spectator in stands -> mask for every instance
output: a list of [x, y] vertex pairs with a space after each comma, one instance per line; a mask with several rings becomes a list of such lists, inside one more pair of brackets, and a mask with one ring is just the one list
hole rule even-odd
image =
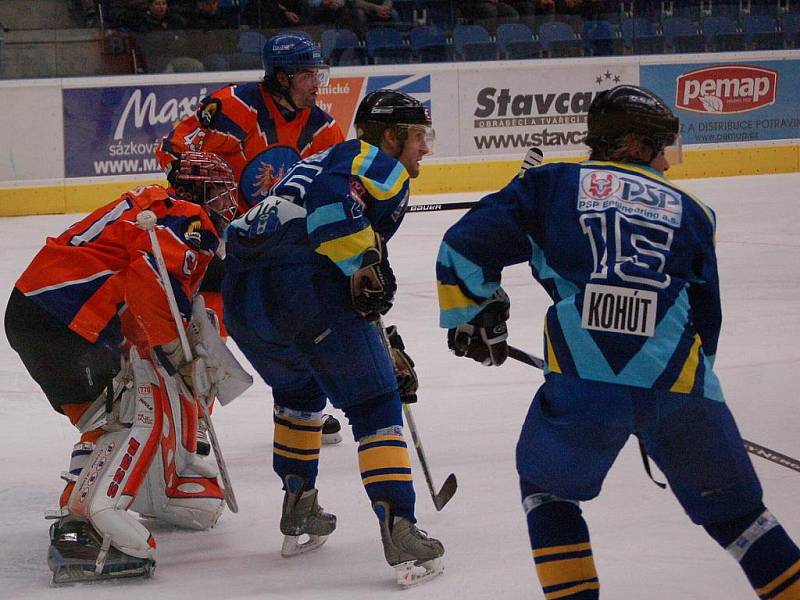
[[348, 28], [352, 26], [352, 18], [351, 11], [347, 10], [345, 0], [307, 0], [311, 13], [310, 19], [313, 24], [329, 25]]
[[86, 27], [94, 27], [98, 24], [97, 11], [97, 2], [94, 0], [73, 0], [72, 5], [81, 12]]
[[219, 10], [219, 0], [196, 0], [194, 6], [187, 14], [187, 28], [205, 31], [231, 28], [236, 26]]
[[367, 30], [372, 26], [376, 26], [391, 25], [399, 22], [399, 15], [392, 5], [392, 0], [352, 0], [352, 15], [354, 27], [361, 37], [365, 36]]
[[466, 0], [462, 5], [462, 12], [466, 19], [472, 21], [478, 20], [501, 19], [508, 21], [515, 21], [519, 20], [520, 14], [512, 5], [501, 0]]
[[242, 18], [248, 25], [254, 28], [282, 28], [302, 26], [310, 22], [311, 9], [305, 0], [250, 0], [243, 12]]
[[152, 31], [182, 29], [186, 28], [186, 21], [175, 11], [170, 8], [168, 0], [150, 0], [142, 21], [142, 27], [137, 31]]

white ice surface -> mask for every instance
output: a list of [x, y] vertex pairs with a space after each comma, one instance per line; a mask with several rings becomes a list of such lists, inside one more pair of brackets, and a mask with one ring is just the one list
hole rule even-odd
[[[55, 413], [3, 337], [0, 347], [0, 598], [259, 598], [347, 600], [387, 598], [398, 592], [382, 555], [377, 526], [360, 482], [354, 444], [348, 432], [342, 445], [323, 448], [318, 485], [323, 506], [338, 515], [338, 529], [320, 551], [292, 559], [281, 559], [278, 525], [282, 493], [271, 468], [271, 395], [261, 381], [232, 404], [215, 412], [216, 424], [240, 504], [240, 514], [225, 513], [216, 528], [208, 532], [184, 532], [165, 527], [154, 529], [160, 555], [155, 577], [147, 581], [51, 589], [45, 557], [49, 539], [42, 511], [55, 506], [76, 433], [65, 418]], [[440, 514], [434, 510], [420, 471], [415, 466], [419, 524], [446, 545], [446, 569], [443, 577], [405, 593], [403, 597], [465, 600], [541, 598], [530, 553], [514, 467], [515, 442], [531, 398], [542, 379], [539, 371], [511, 361], [500, 368], [488, 369], [448, 354], [443, 331], [438, 329], [434, 279], [434, 259], [443, 232], [463, 211], [409, 214], [390, 248], [401, 291], [386, 323], [397, 324], [417, 365], [421, 386], [415, 415], [438, 486], [451, 471], [458, 475], [458, 493]], [[726, 396], [744, 437], [794, 457], [800, 457], [800, 345], [800, 239], [800, 174], [678, 182], [716, 209], [724, 317], [717, 367]], [[584, 504], [604, 598], [631, 600], [737, 600], [755, 597], [735, 562], [685, 516], [673, 496], [652, 484], [644, 474], [635, 442], [624, 447], [597, 500]], [[48, 235], [56, 235], [77, 218], [71, 215], [0, 219], [0, 295], [5, 301], [16, 279]], [[504, 284], [512, 299], [511, 343], [541, 356], [541, 326], [547, 300], [523, 265], [505, 273]], [[766, 504], [796, 539], [800, 539], [800, 473], [754, 457], [765, 491]], [[478, 196], [414, 197], [416, 203]]]

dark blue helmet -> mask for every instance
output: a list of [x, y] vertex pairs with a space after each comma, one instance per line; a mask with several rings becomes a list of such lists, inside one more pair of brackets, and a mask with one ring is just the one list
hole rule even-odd
[[276, 34], [267, 40], [262, 51], [262, 61], [264, 68], [266, 81], [273, 79], [277, 70], [282, 70], [290, 75], [299, 70], [307, 68], [321, 68], [326, 66], [319, 49], [305, 34], [297, 32], [289, 32]]

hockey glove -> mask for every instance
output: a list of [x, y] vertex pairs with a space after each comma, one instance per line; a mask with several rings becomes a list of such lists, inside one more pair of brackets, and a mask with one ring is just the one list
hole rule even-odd
[[415, 364], [411, 358], [405, 351], [405, 347], [402, 339], [397, 330], [396, 326], [391, 326], [386, 328], [386, 335], [391, 347], [391, 356], [393, 363], [398, 385], [398, 392], [402, 402], [408, 404], [417, 402], [418, 378], [414, 368]]
[[498, 289], [480, 313], [470, 321], [459, 326], [448, 330], [448, 347], [458, 357], [466, 356], [486, 366], [499, 366], [508, 358], [507, 333], [507, 327], [506, 322], [509, 318], [510, 302], [508, 296], [501, 288]]
[[361, 266], [350, 278], [351, 299], [354, 309], [360, 316], [373, 320], [379, 316], [387, 313], [392, 306], [397, 287], [395, 276], [389, 263], [385, 245], [377, 234], [375, 246], [364, 252]]

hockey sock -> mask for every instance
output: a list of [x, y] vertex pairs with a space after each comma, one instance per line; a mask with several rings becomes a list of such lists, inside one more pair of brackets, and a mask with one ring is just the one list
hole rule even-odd
[[373, 506], [377, 501], [389, 501], [394, 515], [416, 522], [414, 514], [415, 498], [409, 453], [403, 434], [401, 405], [396, 393], [389, 393], [370, 402], [347, 408], [345, 412], [352, 425], [354, 434], [359, 443], [358, 456], [362, 482]]
[[304, 489], [308, 490], [314, 488], [317, 475], [320, 451], [322, 440], [322, 412], [303, 412], [276, 405], [274, 412], [273, 469], [284, 482], [287, 475], [299, 475], [304, 479], [305, 483]]
[[526, 515], [533, 556], [539, 580], [546, 599], [594, 600], [599, 598], [599, 584], [593, 558], [588, 529], [578, 504], [537, 490], [535, 486], [522, 482], [523, 505]]
[[795, 600], [800, 598], [800, 551], [777, 520], [762, 504], [758, 509], [738, 519], [704, 526], [707, 532], [738, 561], [759, 598], [774, 600]]

